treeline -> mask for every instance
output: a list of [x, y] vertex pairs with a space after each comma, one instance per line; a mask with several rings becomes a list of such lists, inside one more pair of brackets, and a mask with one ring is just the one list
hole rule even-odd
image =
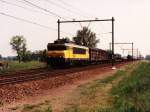
[[[45, 50], [41, 50], [32, 52], [30, 51], [26, 51], [25, 54], [21, 55], [20, 57], [20, 61], [26, 62], [27, 61], [34, 61], [32, 60], [39, 61], [46, 61], [46, 51], [47, 53], [46, 48]], [[17, 59], [18, 59], [18, 58], [17, 57]]]
[[14, 50], [17, 54], [17, 56], [12, 58], [14, 59], [12, 60], [18, 60], [20, 62], [22, 61], [23, 62], [35, 60], [40, 61], [46, 61], [46, 57], [47, 53], [45, 52], [47, 52], [45, 48], [45, 50], [40, 50], [32, 52], [31, 51], [27, 49], [27, 43], [26, 39], [22, 36], [15, 35], [17, 36], [13, 36], [10, 41], [10, 46], [11, 44], [12, 50]]
[[[46, 51], [47, 53], [46, 48], [45, 50], [41, 50], [30, 52], [32, 51], [27, 51], [24, 56], [23, 54], [20, 59], [20, 61], [24, 62], [31, 61], [42, 61], [42, 62], [46, 61]], [[17, 58], [19, 57], [15, 56], [2, 57], [2, 55], [0, 55], [0, 56], [0, 60], [14, 61], [17, 61], [19, 59]]]

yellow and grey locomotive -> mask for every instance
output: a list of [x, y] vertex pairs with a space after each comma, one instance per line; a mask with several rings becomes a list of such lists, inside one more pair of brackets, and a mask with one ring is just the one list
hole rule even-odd
[[89, 48], [84, 46], [80, 46], [73, 43], [49, 43], [47, 47], [48, 50], [47, 54], [48, 56], [47, 63], [51, 65], [56, 65], [60, 66], [58, 65], [71, 64], [80, 64], [87, 63], [89, 60]]
[[[48, 65], [54, 66], [58, 66], [63, 65], [61, 66], [68, 65], [80, 65], [92, 63], [106, 63], [111, 62], [111, 53], [107, 51], [101, 49], [95, 48], [91, 48], [75, 44], [76, 43], [70, 42], [62, 42], [57, 40], [53, 43], [48, 43], [47, 48], [48, 49], [47, 56], [48, 54], [47, 61]], [[115, 54], [115, 58], [117, 57], [118, 60], [121, 59], [121, 55], [117, 54], [116, 56]]]

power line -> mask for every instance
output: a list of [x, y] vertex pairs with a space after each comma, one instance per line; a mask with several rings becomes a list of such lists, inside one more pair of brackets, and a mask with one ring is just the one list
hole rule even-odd
[[[56, 3], [49, 0], [44, 0], [50, 4], [52, 4], [58, 7], [67, 11], [71, 13], [75, 13], [78, 14], [76, 12], [72, 12], [71, 10], [64, 7]], [[66, 17], [69, 19], [70, 19], [74, 20], [75, 18]], [[74, 25], [76, 25], [75, 23]]]
[[[60, 18], [62, 18], [66, 20], [65, 18], [60, 16], [55, 13], [52, 12], [47, 9], [41, 7], [33, 3], [26, 0], [22, 0], [25, 2], [33, 6], [42, 10], [50, 13], [51, 14]], [[59, 5], [49, 0], [44, 0], [46, 1], [53, 4], [58, 7], [60, 7], [67, 10], [67, 11], [72, 12], [71, 10], [66, 9], [66, 8]], [[61, 0], [61, 3], [62, 1], [65, 5], [66, 3]], [[67, 5], [68, 5], [68, 4], [67, 3]], [[82, 16], [83, 16], [83, 15], [82, 14]], [[67, 16], [67, 18], [68, 18], [68, 17]], [[72, 19], [72, 18], [71, 17], [71, 19]], [[103, 28], [104, 28], [104, 27], [103, 26]]]
[[[0, 0], [2, 2], [6, 4], [18, 7], [26, 10], [38, 13], [43, 14], [47, 16], [51, 16], [50, 15], [46, 13], [40, 12], [39, 11], [28, 8], [22, 6], [9, 2], [2, 0]], [[19, 2], [21, 2], [20, 0]], [[67, 18], [69, 18], [68, 16]], [[71, 17], [70, 19], [72, 19]]]
[[[76, 12], [74, 12], [64, 7], [59, 5], [59, 4], [56, 3], [51, 1], [52, 0], [44, 0], [60, 8], [67, 10], [69, 12], [79, 14], [80, 16], [87, 17], [84, 15], [82, 15]], [[81, 12], [81, 10], [76, 8], [76, 7], [73, 6], [68, 4], [68, 3], [65, 2], [61, 0], [57, 0], [60, 2], [67, 6], [68, 6], [77, 10]], [[102, 26], [105, 31], [106, 31], [106, 30], [103, 24], [101, 23]], [[90, 25], [89, 23], [88, 27]], [[87, 14], [86, 13], [86, 15], [87, 15]], [[71, 19], [72, 19], [72, 18], [71, 17]], [[80, 26], [81, 26], [81, 25], [80, 24]]]
[[[84, 18], [85, 17], [88, 17], [86, 16], [85, 15], [87, 15], [87, 13], [84, 12], [79, 9], [74, 6], [67, 3], [62, 0], [56, 0], [58, 1], [65, 5], [71, 7], [69, 8], [73, 8], [81, 13], [81, 12], [84, 13]], [[90, 14], [88, 14], [88, 15], [89, 15]], [[83, 15], [82, 14], [82, 16], [83, 16]]]
[[10, 15], [2, 12], [0, 12], [0, 14], [5, 16], [10, 17], [14, 19], [28, 23], [40, 26], [41, 27], [53, 30], [58, 30], [56, 29], [48, 26], [42, 25], [40, 24], [32, 21], [21, 18]]
[[[71, 13], [77, 14], [77, 13], [72, 11], [69, 9], [67, 9], [67, 8], [60, 5], [50, 0], [44, 0], [50, 4], [52, 4], [58, 7]], [[75, 18], [70, 18], [73, 19]]]
[[[0, 0], [2, 2], [6, 4], [9, 4], [9, 5], [16, 6], [16, 7], [20, 7], [20, 8], [26, 9], [26, 10], [33, 11], [33, 12], [39, 12], [35, 10], [30, 9], [13, 3], [15, 3], [7, 2], [8, 1]], [[40, 25], [40, 24], [36, 23], [36, 25], [38, 24], [38, 25], [40, 25], [40, 26], [44, 26], [45, 28], [50, 28], [50, 27], [47, 26], [45, 27], [44, 25]], [[44, 14], [49, 16], [48, 14], [42, 13], [41, 14]], [[61, 31], [62, 33], [66, 33], [66, 32]], [[24, 22], [26, 21], [27, 22], [27, 21], [29, 22], [28, 20], [25, 20]], [[55, 30], [57, 30], [57, 29], [51, 28]], [[15, 17], [15, 19], [19, 17]], [[21, 20], [24, 20], [24, 19], [22, 19], [20, 18]], [[31, 22], [35, 24], [35, 22]], [[8, 14], [5, 14], [5, 15], [8, 15]], [[9, 16], [10, 17], [10, 16]], [[11, 16], [12, 17], [12, 16]], [[68, 34], [68, 33], [67, 34]]]
[[[45, 1], [49, 2], [53, 4], [54, 3], [54, 5], [57, 5], [57, 7], [67, 10], [69, 12], [76, 14], [85, 18], [85, 16], [87, 19], [87, 16], [86, 15], [88, 14], [82, 14], [81, 15], [81, 10], [78, 12], [71, 10], [69, 9], [73, 9], [73, 6], [69, 6], [72, 8], [67, 8], [53, 2], [51, 0], [47, 0]], [[61, 2], [60, 0], [59, 2]], [[63, 2], [63, 1], [62, 0], [62, 2]], [[68, 6], [67, 5], [67, 7], [68, 7]], [[79, 14], [79, 12], [80, 12], [80, 13]]]
[[22, 0], [29, 4], [37, 8], [49, 13], [54, 16], [57, 17], [61, 18], [62, 19], [67, 20], [63, 17], [62, 17], [55, 13], [47, 9], [41, 7], [33, 3], [26, 0]]
[[[0, 13], [1, 15], [9, 17], [14, 19], [28, 23], [39, 26], [43, 28], [49, 29], [55, 31], [57, 31], [57, 29], [47, 26], [43, 25], [40, 24], [32, 21], [21, 18], [14, 16], [1, 12]], [[61, 31], [60, 32], [71, 35], [72, 36], [74, 35], [72, 34], [67, 32]]]
[[[39, 24], [38, 23], [27, 20], [17, 17], [7, 14], [1, 12], [0, 14], [6, 16], [19, 20], [25, 22], [29, 23], [40, 26], [41, 27], [42, 27], [53, 30], [57, 31], [57, 29], [47, 26]], [[1, 2], [7, 4], [18, 7], [28, 10], [34, 12], [38, 12], [38, 11], [27, 8], [13, 3], [5, 1], [6, 0], [0, 0]], [[72, 35], [73, 37], [73, 34], [62, 31], [61, 30], [62, 33]], [[48, 14], [42, 13], [43, 14], [50, 16]], [[21, 1], [20, 0], [20, 2], [21, 2]]]
[[[30, 4], [24, 1], [19, 1], [19, 0], [16, 0], [16, 1], [20, 2], [26, 5], [31, 7], [32, 6], [33, 7], [33, 5]], [[46, 13], [43, 13], [35, 10], [33, 10], [33, 12], [38, 12], [42, 14], [47, 15], [47, 16], [52, 16]], [[69, 17], [64, 17], [61, 14], [60, 17], [63, 17], [63, 18], [74, 19]], [[34, 6], [35, 7], [35, 6]], [[37, 7], [36, 8], [37, 8]], [[43, 10], [42, 10], [43, 11]]]
[[49, 16], [48, 14], [37, 11], [32, 9], [21, 6], [13, 3], [2, 0], [0, 0], [2, 2], [6, 4], [18, 7], [26, 10], [34, 12], [43, 14]]
[[[49, 10], [48, 10], [36, 5], [33, 3], [26, 0], [22, 0], [27, 3], [28, 3], [28, 4], [40, 9], [46, 11], [47, 12], [48, 11], [49, 13]], [[64, 9], [70, 12], [72, 12], [72, 11], [66, 8], [61, 6], [56, 3], [53, 2], [49, 0], [44, 0], [47, 1], [49, 3], [50, 3], [56, 6]], [[62, 3], [71, 7], [72, 7], [76, 8], [74, 6], [70, 5], [65, 2], [61, 0], [59, 1], [62, 2]], [[59, 16], [57, 17], [62, 18], [66, 20], [66, 19], [60, 16], [55, 13], [56, 15], [54, 16]], [[102, 26], [105, 31], [106, 31], [106, 30], [103, 24], [101, 23]], [[72, 19], [74, 18], [67, 17], [67, 18]], [[78, 8], [78, 10], [79, 10], [79, 9]], [[80, 12], [81, 12], [81, 11], [80, 10]]]

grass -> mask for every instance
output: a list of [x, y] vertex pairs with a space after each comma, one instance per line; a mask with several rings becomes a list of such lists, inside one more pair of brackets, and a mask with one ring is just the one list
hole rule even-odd
[[17, 107], [9, 108], [13, 111], [14, 111], [20, 108], [18, 107], [20, 106], [15, 106]]
[[150, 112], [150, 63], [146, 62], [144, 62], [140, 64], [140, 65], [137, 69], [133, 71], [129, 77], [124, 78], [118, 85], [113, 87], [112, 90], [111, 94], [113, 95], [114, 99], [114, 109], [118, 111], [116, 112]]
[[46, 64], [38, 61], [22, 62], [20, 64], [18, 61], [12, 61], [8, 62], [9, 66], [8, 69], [2, 70], [0, 70], [0, 73], [3, 73], [11, 71], [23, 70], [30, 69], [42, 68], [46, 66]]
[[118, 70], [115, 74], [99, 81], [102, 83], [109, 83], [113, 81], [115, 79], [126, 74], [127, 73], [123, 70]]
[[[70, 106], [64, 109], [64, 112], [120, 112], [116, 109], [115, 111], [115, 107], [116, 108], [114, 104], [116, 103], [116, 94], [112, 94], [112, 88], [113, 88], [121, 82], [127, 77], [129, 77], [134, 70], [140, 65], [136, 63], [133, 64], [131, 64], [122, 69], [118, 70], [114, 75], [107, 77], [103, 79], [96, 80], [90, 83], [80, 86], [77, 90], [79, 94], [78, 95], [80, 96], [75, 96], [73, 97], [78, 97], [77, 100], [73, 100], [76, 101]], [[129, 111], [121, 111], [124, 112], [131, 112]], [[119, 102], [118, 103], [119, 105]]]
[[[150, 112], [150, 62], [139, 62], [141, 63], [137, 63], [131, 64], [122, 69], [118, 70], [114, 75], [106, 77], [106, 78], [93, 81], [93, 82], [83, 85], [79, 86], [75, 92], [77, 92], [77, 94], [75, 93], [73, 97], [75, 99], [71, 99], [69, 105], [68, 104], [64, 110], [64, 112]], [[49, 101], [45, 101], [45, 102], [33, 105], [26, 104], [21, 108], [13, 108], [16, 110], [20, 109], [21, 111], [22, 112], [52, 112], [52, 109]]]
[[10, 109], [13, 111], [18, 111], [19, 110], [21, 112], [52, 112], [52, 110], [51, 105], [49, 101], [47, 101], [37, 104], [26, 104], [21, 107], [17, 106], [13, 108]]
[[94, 82], [84, 85], [82, 86], [84, 87], [80, 86], [80, 94], [84, 96], [88, 96], [92, 98], [96, 95], [97, 91], [102, 87], [103, 87], [108, 83], [112, 83], [113, 80], [123, 75], [124, 74], [124, 70], [118, 70], [117, 73], [116, 73], [112, 76], [110, 76], [100, 80], [95, 80]]

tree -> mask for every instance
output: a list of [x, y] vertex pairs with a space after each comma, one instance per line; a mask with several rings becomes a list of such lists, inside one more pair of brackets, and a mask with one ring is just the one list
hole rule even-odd
[[23, 43], [22, 49], [21, 52], [22, 61], [28, 61], [26, 57], [28, 57], [25, 55], [29, 55], [28, 54], [26, 46], [26, 43]]
[[32, 53], [34, 54], [34, 58], [39, 61], [43, 61], [42, 62], [46, 61], [47, 57], [47, 50], [45, 48], [44, 50], [40, 50], [35, 52], [36, 53]]
[[32, 57], [32, 52], [28, 50], [26, 51], [22, 51], [22, 61], [25, 62], [33, 60]]
[[26, 48], [26, 41], [24, 37], [22, 36], [20, 36], [16, 35], [18, 36], [13, 36], [10, 42], [10, 45], [13, 47], [11, 48], [17, 52], [17, 57], [19, 61], [20, 62], [22, 58], [22, 54], [25, 52]]
[[77, 33], [76, 37], [73, 37], [73, 40], [76, 44], [86, 46], [88, 47], [95, 48], [96, 46], [99, 41], [100, 40], [95, 38], [97, 38], [95, 33], [94, 32], [90, 32], [92, 31], [86, 27], [85, 28], [84, 26], [82, 30], [78, 30]]

